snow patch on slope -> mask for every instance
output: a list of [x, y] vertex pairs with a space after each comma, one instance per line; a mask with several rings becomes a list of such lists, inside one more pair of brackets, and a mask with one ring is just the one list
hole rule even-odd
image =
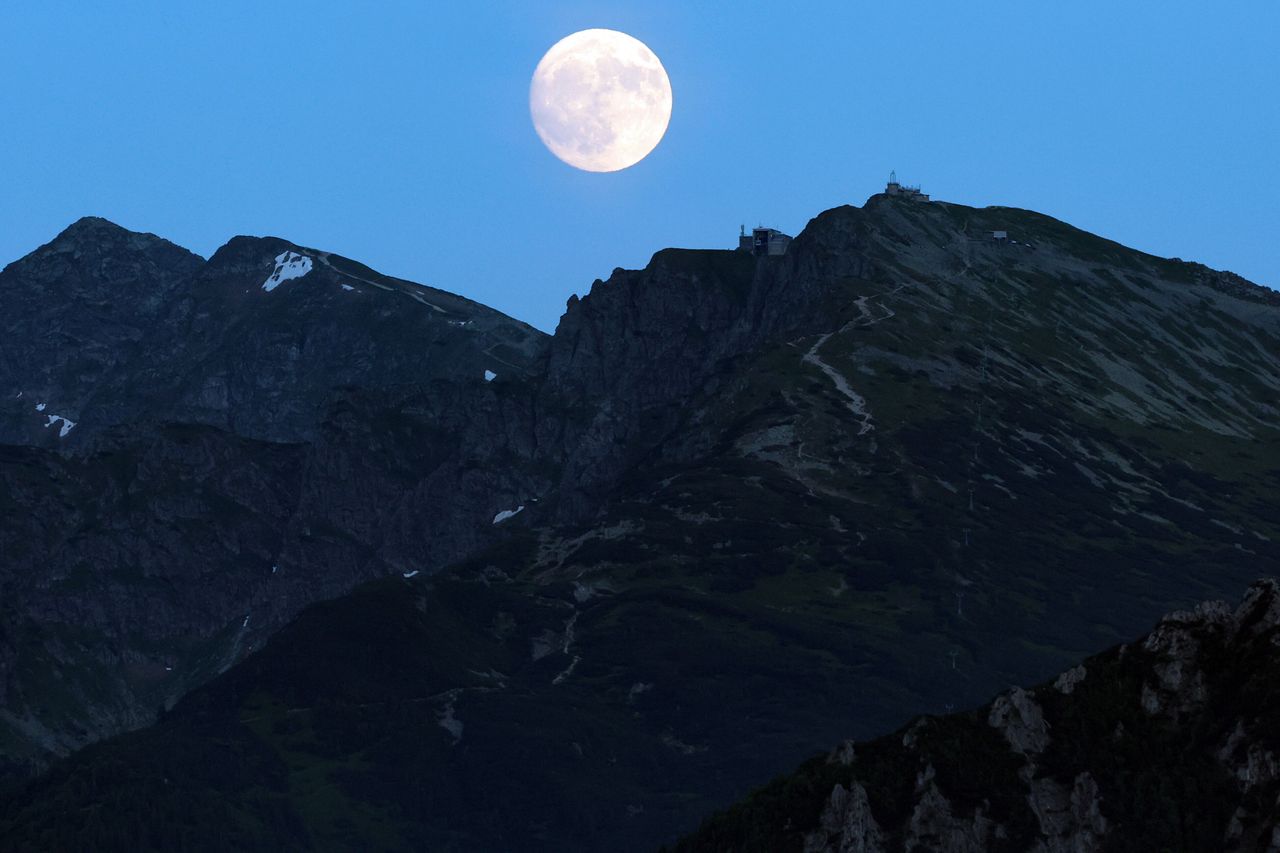
[[465, 725], [455, 715], [455, 704], [459, 691], [453, 690], [446, 694], [447, 702], [442, 711], [437, 714], [437, 724], [449, 733], [455, 744], [461, 741]]
[[286, 251], [275, 258], [276, 266], [272, 274], [262, 285], [262, 289], [269, 292], [285, 281], [305, 276], [312, 270], [313, 264], [311, 257], [290, 251]]
[[70, 431], [76, 426], [76, 422], [60, 415], [50, 414], [44, 428], [51, 427], [60, 420], [62, 423], [59, 432], [59, 438], [65, 438]]
[[525, 508], [524, 505], [519, 505], [515, 510], [506, 510], [498, 512], [493, 519], [492, 524], [498, 524], [512, 517], [520, 512]]

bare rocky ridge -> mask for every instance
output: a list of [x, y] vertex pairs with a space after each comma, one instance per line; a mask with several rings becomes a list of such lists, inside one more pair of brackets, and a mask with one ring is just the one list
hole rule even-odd
[[[102, 429], [136, 421], [209, 424], [251, 438], [294, 442], [314, 437], [339, 388], [372, 390], [422, 386], [437, 380], [480, 380], [486, 370], [509, 380], [535, 373], [547, 337], [523, 324], [453, 294], [385, 276], [331, 253], [296, 246], [276, 238], [235, 237], [206, 263], [156, 238], [132, 234], [102, 220], [81, 220], [51, 244], [5, 269], [0, 286], [22, 306], [9, 315], [11, 356], [1, 381], [13, 388], [3, 407], [22, 412], [47, 399], [51, 411], [68, 411], [77, 426], [55, 445], [71, 449], [86, 444]], [[27, 341], [49, 343], [34, 331], [45, 314], [56, 309], [86, 329], [53, 352], [16, 352]], [[107, 306], [136, 323], [125, 332], [101, 321], [95, 306]], [[78, 367], [87, 351], [111, 356], [98, 371]], [[41, 385], [27, 368], [56, 369], [61, 379]], [[78, 303], [65, 295], [68, 282], [75, 282]], [[9, 440], [30, 444], [30, 431]], [[47, 445], [48, 431], [33, 434]], [[287, 271], [282, 260], [296, 259]]]

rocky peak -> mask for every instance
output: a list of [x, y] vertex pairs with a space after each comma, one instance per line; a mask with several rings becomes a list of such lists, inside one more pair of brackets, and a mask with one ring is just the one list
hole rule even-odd
[[479, 385], [487, 374], [509, 380], [533, 375], [545, 349], [545, 334], [463, 297], [380, 274], [340, 256], [273, 237], [235, 236], [206, 261], [154, 235], [134, 233], [99, 217], [86, 217], [0, 274], [5, 346], [0, 352], [0, 440], [65, 448], [80, 447], [104, 430], [135, 420], [206, 423], [258, 438], [292, 440], [314, 434], [338, 388], [403, 387], [444, 379]]
[[161, 295], [185, 275], [190, 274], [204, 262], [199, 256], [153, 234], [130, 231], [104, 218], [91, 216], [82, 218], [66, 228], [50, 242], [9, 266], [5, 271], [23, 276], [25, 285], [61, 287], [77, 287], [92, 293], [93, 287], [130, 287], [139, 292], [131, 294], [116, 294], [141, 299], [147, 304], [159, 304], [153, 297]]
[[233, 237], [215, 251], [209, 259], [209, 268], [228, 275], [243, 275], [247, 277], [259, 276], [262, 271], [271, 267], [276, 256], [283, 252], [293, 251], [302, 252], [303, 248], [281, 238], [238, 235]]
[[105, 218], [96, 216], [85, 216], [75, 221], [61, 232], [50, 244], [54, 246], [75, 245], [98, 245], [102, 246], [130, 242], [136, 243], [155, 242], [167, 242], [153, 234], [131, 231]]
[[[896, 369], [928, 373], [932, 381], [953, 385], [975, 364], [974, 342], [996, 336], [998, 374], [1008, 386], [1041, 387], [1050, 381], [1091, 415], [1147, 423], [1179, 418], [1224, 434], [1251, 435], [1275, 422], [1271, 404], [1252, 393], [1226, 408], [1210, 402], [1223, 386], [1215, 379], [1199, 393], [1169, 386], [1169, 359], [1197, 361], [1187, 374], [1209, 377], [1218, 363], [1255, 348], [1268, 348], [1280, 335], [1280, 316], [1217, 294], [1251, 297], [1247, 287], [1218, 287], [1224, 274], [1193, 276], [1188, 265], [1139, 253], [1041, 214], [1007, 207], [973, 208], [941, 202], [920, 203], [882, 195], [872, 196], [863, 207], [841, 206], [814, 217], [780, 257], [758, 257], [735, 251], [663, 250], [642, 270], [617, 270], [582, 298], [570, 300], [549, 348], [546, 384], [539, 390], [542, 409], [568, 415], [539, 420], [539, 444], [545, 453], [565, 458], [560, 501], [572, 517], [599, 505], [603, 485], [660, 445], [665, 455], [698, 452], [697, 448], [677, 448], [665, 439], [690, 414], [685, 404], [692, 396], [713, 394], [734, 360], [785, 341], [795, 345], [810, 335], [833, 334], [866, 370], [875, 358], [892, 360]], [[1136, 330], [1167, 345], [1169, 323], [1186, 324], [1198, 347], [1150, 358], [1122, 344]], [[1254, 362], [1271, 394], [1280, 393], [1276, 364]], [[1225, 324], [1190, 322], [1187, 311], [1196, 306], [1232, 320]], [[1052, 349], [1063, 364], [1046, 371], [1043, 361]]]
[[[501, 313], [449, 293], [387, 276], [340, 256], [273, 237], [235, 237], [207, 262], [152, 235], [135, 234], [102, 219], [87, 217], [0, 274], [0, 501], [7, 521], [0, 538], [0, 740], [39, 758], [151, 720], [157, 708], [237, 659], [308, 604], [392, 571], [427, 572], [458, 559], [499, 535], [494, 516], [541, 491], [526, 472], [532, 451], [531, 405], [522, 383], [539, 371], [548, 336]], [[40, 674], [57, 671], [61, 701], [51, 710]], [[69, 645], [53, 638], [71, 626], [91, 641]], [[16, 649], [9, 641], [16, 635], [40, 637]]]
[[132, 233], [99, 217], [80, 219], [50, 242], [0, 271], [0, 338], [0, 441], [55, 446], [80, 438], [74, 431], [93, 392], [138, 354], [174, 297], [202, 265], [203, 259], [153, 235]]

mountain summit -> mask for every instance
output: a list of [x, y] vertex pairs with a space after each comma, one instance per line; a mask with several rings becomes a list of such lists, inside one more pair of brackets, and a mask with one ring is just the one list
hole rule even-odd
[[[494, 374], [529, 373], [545, 336], [528, 326], [453, 294], [383, 275], [346, 258], [271, 238], [236, 237], [205, 261], [157, 237], [129, 232], [102, 219], [85, 217], [53, 241], [0, 272], [0, 296], [5, 302], [6, 359], [0, 362], [0, 387], [10, 389], [0, 410], [0, 438], [12, 443], [71, 448], [88, 444], [101, 431], [140, 420], [206, 424], [254, 438], [285, 442], [313, 437], [339, 387], [377, 389]], [[74, 432], [55, 436], [42, 424], [44, 411], [58, 411], [77, 424]]]
[[[883, 735], [916, 715], [977, 707], [1011, 684], [1035, 684], [1147, 629], [1162, 613], [1237, 591], [1280, 561], [1274, 500], [1280, 477], [1280, 309], [1272, 292], [1202, 266], [1152, 257], [1029, 211], [880, 196], [818, 215], [781, 255], [665, 249], [642, 270], [618, 270], [570, 305], [551, 338], [460, 298], [375, 274], [343, 258], [279, 240], [240, 238], [175, 278], [153, 334], [90, 381], [69, 373], [71, 435], [54, 439], [40, 420], [14, 421], [0, 466], [6, 512], [0, 645], [6, 752], [17, 766], [162, 717], [157, 724], [74, 755], [13, 801], [0, 826], [33, 846], [106, 847], [137, 820], [165, 828], [153, 846], [180, 846], [219, 830], [239, 849], [348, 845], [375, 837], [385, 849], [652, 850], [828, 744]], [[2, 273], [0, 294], [22, 289], [26, 259]], [[52, 402], [61, 385], [18, 390]], [[110, 777], [110, 808], [93, 809]]]

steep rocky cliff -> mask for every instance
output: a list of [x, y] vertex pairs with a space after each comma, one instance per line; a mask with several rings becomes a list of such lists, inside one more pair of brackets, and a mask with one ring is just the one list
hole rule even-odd
[[[237, 391], [204, 408], [194, 380], [172, 386], [204, 439], [255, 448], [231, 502], [188, 474], [165, 491], [140, 484], [127, 503], [161, 519], [155, 536], [178, 549], [182, 524], [227, 511], [213, 548], [144, 565], [206, 564], [227, 588], [210, 670], [181, 662], [182, 693], [230, 660], [243, 661], [178, 702], [156, 727], [91, 748], [61, 765], [6, 817], [11, 838], [108, 849], [150, 810], [180, 843], [212, 824], [235, 827], [237, 847], [355, 846], [365, 837], [388, 849], [652, 849], [828, 743], [887, 732], [917, 713], [977, 706], [1011, 683], [1034, 683], [1146, 628], [1160, 613], [1238, 588], [1280, 561], [1274, 494], [1280, 485], [1280, 311], [1271, 292], [1202, 267], [1150, 257], [1027, 211], [876, 198], [819, 215], [780, 257], [665, 249], [642, 271], [619, 271], [570, 304], [555, 336], [531, 354], [526, 378], [507, 370], [489, 384], [464, 371], [421, 388], [357, 387], [334, 391], [319, 421], [305, 371], [295, 406], [279, 384], [226, 379]], [[23, 506], [61, 543], [49, 516], [81, 499], [55, 494], [22, 449], [10, 475]], [[393, 574], [315, 608], [272, 635], [294, 608], [375, 575]], [[230, 353], [189, 376], [246, 377]], [[23, 577], [58, 576], [47, 549], [26, 559]], [[258, 271], [295, 251], [264, 245]], [[49, 713], [24, 692], [24, 725]], [[298, 494], [280, 518], [267, 499]], [[284, 417], [254, 415], [256, 394]], [[288, 553], [295, 586], [278, 593]], [[48, 466], [90, 463], [36, 454]], [[184, 470], [161, 458], [147, 471]], [[279, 484], [252, 493], [243, 482]]]
[[928, 850], [940, 853], [1185, 850], [1280, 851], [1280, 583], [1268, 579], [1254, 584], [1238, 607], [1217, 601], [1167, 615], [1148, 636], [1091, 658], [1030, 691], [1015, 687], [976, 711], [951, 716], [919, 718], [893, 734], [864, 743], [848, 742], [753, 794], [741, 804], [708, 820], [700, 830], [673, 847], [677, 851], [754, 851], [820, 853]]

